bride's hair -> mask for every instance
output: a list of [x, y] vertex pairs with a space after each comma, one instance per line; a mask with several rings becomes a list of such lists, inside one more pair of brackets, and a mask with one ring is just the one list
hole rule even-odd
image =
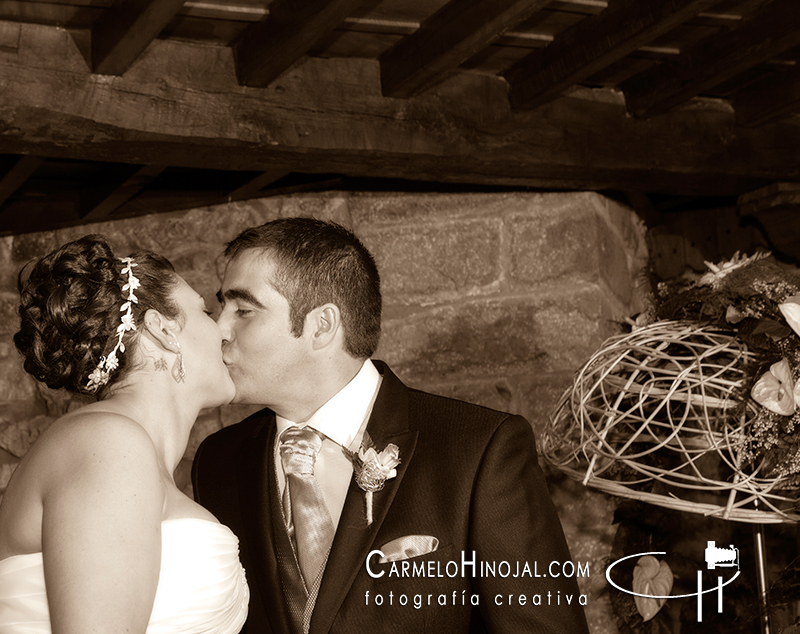
[[[114, 346], [123, 313], [120, 309], [128, 295], [121, 290], [129, 277], [120, 272], [125, 266], [103, 236], [89, 235], [68, 243], [37, 261], [23, 282], [24, 267], [17, 282], [20, 293], [20, 330], [14, 336], [15, 345], [24, 357], [24, 369], [52, 389], [64, 388], [78, 394], [92, 394], [93, 390], [86, 388], [89, 377], [100, 361]], [[133, 272], [141, 284], [135, 291], [137, 301], [131, 305], [136, 328], [142, 326], [144, 313], [152, 307], [170, 319], [182, 319], [182, 312], [172, 296], [179, 279], [171, 263], [161, 256], [150, 251], [139, 251], [130, 255], [136, 265]], [[135, 348], [139, 330], [131, 330], [124, 335], [125, 352], [117, 354], [120, 366], [112, 372], [108, 383], [100, 389], [99, 396], [131, 368], [131, 355]]]

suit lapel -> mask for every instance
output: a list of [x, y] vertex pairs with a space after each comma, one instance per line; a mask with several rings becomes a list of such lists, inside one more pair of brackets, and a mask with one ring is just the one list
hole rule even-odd
[[310, 634], [328, 632], [359, 570], [364, 564], [367, 556], [375, 541], [378, 532], [412, 459], [418, 432], [409, 428], [408, 411], [408, 390], [382, 362], [373, 361], [383, 376], [382, 384], [366, 429], [378, 450], [382, 450], [389, 442], [398, 445], [401, 462], [398, 466], [396, 477], [387, 481], [383, 489], [373, 495], [373, 524], [367, 527], [365, 511], [365, 493], [351, 480], [340, 520], [322, 580], [310, 627]]
[[237, 474], [239, 485], [242, 520], [252, 555], [252, 572], [248, 568], [247, 573], [255, 577], [255, 584], [273, 631], [278, 632], [287, 632], [291, 629], [285, 603], [283, 599], [276, 551], [273, 545], [273, 526], [271, 508], [271, 498], [275, 490], [273, 449], [276, 430], [274, 414], [265, 415], [264, 424], [257, 435], [243, 444], [240, 450]]

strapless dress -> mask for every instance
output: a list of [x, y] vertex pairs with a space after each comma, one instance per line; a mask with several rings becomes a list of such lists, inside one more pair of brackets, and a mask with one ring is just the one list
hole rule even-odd
[[[247, 616], [249, 593], [244, 571], [238, 557], [238, 539], [225, 525], [197, 518], [181, 518], [162, 521], [162, 549], [160, 575], [153, 608], [146, 634], [238, 634]], [[41, 552], [12, 556], [0, 561], [0, 634], [51, 634]]]

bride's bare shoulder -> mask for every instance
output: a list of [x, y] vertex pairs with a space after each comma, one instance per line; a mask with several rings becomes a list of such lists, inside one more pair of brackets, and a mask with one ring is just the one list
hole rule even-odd
[[77, 475], [87, 475], [94, 471], [117, 473], [121, 470], [158, 472], [159, 466], [153, 441], [145, 429], [130, 417], [120, 413], [88, 406], [57, 419], [42, 435], [33, 446], [23, 462], [28, 463], [43, 475], [50, 474], [48, 480], [56, 484]]

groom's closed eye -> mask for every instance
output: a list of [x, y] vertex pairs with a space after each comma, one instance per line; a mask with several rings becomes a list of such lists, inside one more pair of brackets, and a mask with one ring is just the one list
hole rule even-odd
[[233, 288], [225, 291], [224, 293], [220, 291], [217, 294], [218, 299], [224, 307], [226, 300], [237, 300], [247, 304], [257, 309], [264, 310], [266, 307], [249, 291], [245, 289], [239, 289]]

